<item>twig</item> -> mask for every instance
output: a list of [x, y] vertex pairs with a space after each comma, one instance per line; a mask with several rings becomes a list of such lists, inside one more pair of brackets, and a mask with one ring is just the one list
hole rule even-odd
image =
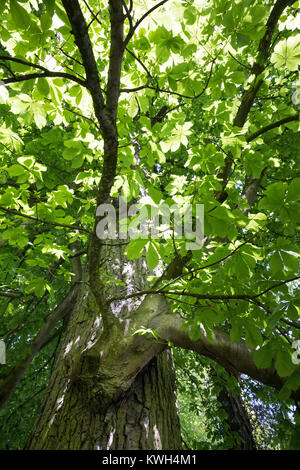
[[241, 62], [228, 50], [229, 55], [238, 63], [242, 66], [249, 70], [251, 70], [251, 67]]
[[145, 19], [154, 11], [161, 6], [167, 2], [169, 0], [162, 0], [162, 1], [155, 5], [143, 15], [142, 16], [130, 29], [128, 34], [125, 40], [125, 46], [127, 46], [127, 45], [134, 34], [136, 30], [144, 20]]

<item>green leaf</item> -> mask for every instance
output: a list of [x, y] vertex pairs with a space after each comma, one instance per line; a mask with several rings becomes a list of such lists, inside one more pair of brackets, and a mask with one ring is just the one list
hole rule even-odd
[[277, 250], [271, 257], [269, 261], [269, 263], [271, 270], [273, 274], [280, 273], [283, 271], [283, 264], [282, 259], [279, 252]]
[[6, 87], [0, 82], [0, 104], [4, 104], [8, 101], [9, 97], [9, 93]]
[[67, 148], [63, 151], [62, 155], [65, 160], [71, 160], [75, 158], [80, 152], [80, 149], [72, 147], [68, 148]]
[[215, 339], [215, 335], [212, 328], [208, 326], [206, 322], [203, 322], [203, 325], [205, 329], [206, 335], [207, 340], [212, 344], [213, 344]]
[[43, 296], [47, 288], [48, 289], [50, 288], [44, 278], [37, 278], [29, 282], [29, 285], [25, 288], [25, 292], [28, 293], [34, 292], [35, 295], [40, 298], [41, 297]]
[[298, 273], [299, 271], [299, 258], [297, 254], [293, 254], [289, 252], [282, 250], [280, 252], [283, 262], [288, 271], [290, 271], [294, 273]]
[[268, 186], [267, 190], [266, 191], [266, 195], [259, 203], [259, 208], [265, 208], [273, 211], [281, 207], [284, 202], [286, 190], [287, 188], [287, 183], [280, 182], [278, 183], [274, 183]]
[[143, 253], [144, 248], [148, 242], [148, 240], [139, 238], [138, 239], [134, 239], [130, 241], [126, 248], [125, 252], [129, 260], [130, 259], [137, 259], [141, 257]]
[[156, 204], [159, 204], [160, 202], [163, 198], [163, 194], [159, 191], [153, 187], [149, 187], [148, 189], [148, 193], [149, 195]]
[[299, 36], [293, 36], [288, 38], [281, 41], [275, 46], [273, 54], [271, 56], [271, 61], [274, 65], [278, 69], [284, 65], [288, 70], [292, 71], [296, 71], [300, 63], [300, 43]]
[[277, 323], [284, 314], [283, 305], [285, 304], [279, 303], [275, 309], [273, 311], [271, 315], [268, 319], [268, 323], [267, 330], [268, 333], [272, 331], [275, 327]]
[[297, 321], [299, 320], [300, 312], [300, 308], [291, 303], [290, 303], [286, 313], [289, 318], [295, 321]]
[[83, 164], [84, 160], [84, 156], [81, 154], [77, 154], [72, 160], [72, 162], [71, 167], [75, 169], [80, 168]]
[[274, 356], [274, 354], [271, 343], [269, 341], [268, 343], [264, 345], [258, 349], [254, 351], [253, 358], [255, 365], [260, 368], [267, 368], [271, 366], [272, 360]]
[[298, 390], [298, 389], [300, 386], [300, 371], [299, 369], [293, 372], [285, 383], [285, 386], [291, 390]]
[[194, 325], [190, 330], [189, 332], [189, 336], [192, 341], [196, 341], [200, 339], [203, 333], [199, 325]]
[[34, 116], [34, 120], [38, 128], [40, 129], [43, 127], [45, 127], [47, 122], [46, 117], [46, 113], [42, 102], [33, 102], [30, 108], [31, 108], [32, 111]]
[[152, 270], [158, 265], [159, 261], [159, 256], [157, 251], [152, 242], [150, 242], [146, 253], [146, 258], [147, 264], [150, 270]]
[[233, 320], [232, 318], [231, 322], [232, 326], [230, 332], [230, 338], [232, 343], [236, 343], [240, 341], [242, 337], [242, 326], [241, 322], [237, 319]]
[[37, 88], [39, 92], [42, 96], [46, 97], [49, 95], [50, 91], [50, 87], [48, 82], [46, 78], [39, 78], [37, 84]]
[[263, 340], [260, 329], [254, 324], [253, 324], [250, 319], [249, 321], [245, 322], [244, 321], [246, 345], [253, 349], [254, 349], [262, 344]]
[[17, 29], [19, 29], [24, 30], [29, 28], [31, 21], [30, 16], [26, 10], [19, 4], [17, 0], [10, 0], [10, 10], [11, 16]]
[[296, 178], [292, 180], [292, 181], [289, 185], [287, 195], [287, 201], [299, 201], [300, 199], [300, 190], [299, 192], [300, 184], [300, 178]]
[[0, 13], [1, 15], [4, 11], [7, 5], [7, 0], [2, 0], [0, 4]]
[[197, 17], [197, 11], [195, 7], [191, 6], [188, 6], [184, 11], [184, 19], [185, 19], [187, 24], [189, 25], [193, 25], [196, 21]]
[[23, 175], [26, 171], [21, 165], [15, 164], [13, 165], [7, 169], [8, 172], [11, 177], [13, 177]]
[[67, 15], [63, 7], [59, 2], [55, 2], [55, 12], [59, 19], [69, 27], [70, 27], [70, 23]]
[[52, 23], [52, 15], [49, 15], [48, 13], [44, 13], [46, 14], [41, 15], [40, 20], [42, 31], [46, 31], [51, 27]]
[[287, 377], [288, 376], [294, 371], [295, 367], [291, 360], [291, 356], [289, 352], [284, 349], [280, 349], [276, 351], [275, 366], [279, 376], [283, 377]]

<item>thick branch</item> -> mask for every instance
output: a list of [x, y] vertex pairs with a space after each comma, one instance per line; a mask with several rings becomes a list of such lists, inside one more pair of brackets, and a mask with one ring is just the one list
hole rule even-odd
[[65, 9], [72, 28], [72, 33], [74, 34], [75, 42], [81, 55], [83, 65], [85, 69], [87, 86], [91, 94], [93, 102], [95, 113], [101, 128], [104, 131], [110, 128], [110, 124], [105, 113], [105, 108], [104, 99], [101, 90], [97, 66], [90, 39], [87, 26], [80, 7], [78, 0], [61, 0]]
[[[110, 354], [102, 358], [101, 365], [101, 376], [102, 380], [101, 397], [102, 403], [108, 404], [117, 399], [122, 391], [126, 391], [131, 385], [139, 371], [157, 354], [168, 347], [170, 343], [175, 346], [194, 351], [212, 359], [236, 375], [238, 373], [245, 373], [254, 379], [280, 390], [287, 379], [279, 377], [273, 365], [265, 370], [257, 368], [253, 359], [253, 351], [247, 347], [243, 341], [233, 344], [228, 333], [214, 328], [214, 343], [210, 342], [203, 331], [198, 341], [192, 341], [189, 336], [189, 329], [185, 330], [181, 329], [185, 323], [185, 319], [171, 313], [164, 295], [147, 295], [132, 317], [131, 331], [129, 331], [123, 343], [125, 347], [117, 349], [115, 354]], [[100, 340], [87, 352], [82, 354], [79, 359], [79, 366], [75, 369], [82, 371], [82, 366], [89, 357], [99, 356], [99, 351], [104, 350]], [[76, 379], [83, 381], [90, 380], [86, 370], [84, 374], [80, 374]], [[299, 390], [293, 397], [299, 397]], [[141, 325], [144, 325], [145, 333], [141, 329]], [[110, 348], [115, 348], [113, 341]], [[158, 333], [153, 335], [150, 331]]]
[[108, 72], [107, 93], [106, 110], [111, 122], [115, 123], [117, 113], [120, 85], [121, 69], [125, 47], [123, 35], [124, 19], [122, 4], [121, 0], [109, 0], [110, 12], [111, 36], [109, 68]]
[[[184, 322], [180, 317], [171, 315], [165, 315], [162, 317], [155, 317], [151, 324], [151, 328], [155, 329], [163, 340], [171, 342], [177, 347], [192, 350], [212, 359], [220, 364], [224, 367], [235, 372], [243, 373], [260, 382], [280, 390], [284, 384], [286, 379], [279, 376], [276, 371], [273, 365], [265, 369], [258, 368], [255, 364], [253, 358], [253, 351], [245, 345], [243, 341], [236, 343], [232, 343], [228, 334], [220, 330], [214, 329], [214, 334], [215, 338], [212, 344], [203, 332], [200, 339], [196, 341], [192, 341], [189, 336], [189, 329], [181, 330]], [[300, 388], [294, 394], [293, 398], [300, 399]]]
[[[262, 171], [259, 177], [259, 178], [246, 177], [246, 182], [244, 190], [244, 193], [246, 197], [248, 203], [251, 208], [253, 205], [258, 192], [265, 173], [267, 169], [267, 167], [265, 167]], [[245, 209], [244, 214], [247, 215], [249, 211]]]
[[[242, 96], [241, 101], [233, 122], [233, 126], [242, 128], [245, 123], [256, 96], [263, 82], [259, 77], [266, 67], [268, 58], [271, 51], [270, 49], [272, 37], [277, 24], [281, 15], [286, 7], [295, 2], [292, 0], [277, 0], [271, 12], [266, 25], [266, 31], [259, 44], [257, 54], [257, 58], [250, 72], [254, 75], [254, 80], [249, 89], [245, 90]], [[225, 165], [220, 176], [222, 180], [222, 190], [217, 192], [215, 197], [221, 204], [227, 197], [226, 187], [230, 177], [230, 174], [233, 161], [231, 154], [230, 157], [225, 159]]]
[[259, 44], [257, 58], [251, 70], [255, 77], [254, 83], [249, 89], [244, 92], [239, 108], [234, 121], [234, 126], [243, 127], [258, 91], [263, 83], [263, 79], [258, 79], [259, 75], [265, 70], [267, 64], [267, 60], [270, 54], [272, 37], [280, 17], [286, 7], [293, 4], [295, 0], [277, 0], [271, 12], [266, 25], [266, 31]]

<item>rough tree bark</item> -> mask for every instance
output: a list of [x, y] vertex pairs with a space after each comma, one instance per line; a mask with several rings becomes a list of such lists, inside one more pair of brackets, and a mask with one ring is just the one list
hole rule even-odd
[[[229, 450], [256, 450], [256, 445], [253, 433], [253, 430], [251, 422], [240, 392], [240, 388], [239, 384], [240, 380], [238, 375], [235, 376], [238, 382], [236, 387], [232, 390], [229, 389], [224, 385], [221, 389], [217, 397], [217, 399], [227, 416], [224, 422], [231, 434], [230, 439]], [[231, 371], [225, 370], [224, 372], [229, 376], [233, 375]]]
[[249, 417], [242, 400], [240, 394], [234, 394], [232, 393], [224, 387], [220, 392], [218, 396], [218, 400], [227, 414], [226, 422], [230, 431], [235, 434], [236, 433], [239, 439], [234, 441], [230, 449], [231, 450], [255, 450], [256, 446]]
[[[39, 419], [27, 447], [31, 449], [56, 450], [92, 450], [138, 450], [181, 449], [180, 425], [177, 413], [173, 364], [170, 351], [165, 351], [153, 359], [138, 375], [129, 390], [116, 400], [106, 409], [101, 410], [101, 402], [97, 410], [76, 384], [71, 384], [65, 395], [60, 397], [55, 385], [46, 395]], [[59, 407], [62, 400], [66, 401], [66, 406], [61, 409]]]
[[[109, 332], [103, 327], [102, 316], [97, 300], [88, 286], [86, 270], [79, 298], [69, 321], [64, 340], [33, 433], [26, 447], [32, 449], [181, 449], [180, 425], [177, 413], [174, 369], [171, 351], [167, 349], [165, 342], [147, 340], [133, 333], [137, 326], [147, 325], [149, 318], [166, 312], [166, 305], [161, 301], [150, 297], [143, 302], [130, 300], [115, 303], [110, 310], [114, 318]], [[127, 294], [134, 289], [146, 287], [147, 270], [144, 259], [130, 262], [123, 256], [124, 246], [107, 247], [101, 259], [101, 267], [106, 276], [124, 282]], [[110, 296], [125, 290], [113, 281], [109, 283], [105, 289], [105, 295]]]

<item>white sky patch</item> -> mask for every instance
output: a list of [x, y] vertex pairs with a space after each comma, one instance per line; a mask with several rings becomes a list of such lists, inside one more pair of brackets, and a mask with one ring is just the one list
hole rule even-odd
[[55, 12], [53, 16], [52, 25], [53, 29], [58, 29], [63, 26], [65, 26], [65, 25], [56, 14]]
[[294, 18], [290, 16], [283, 22], [279, 24], [279, 31], [283, 31], [284, 29], [291, 30], [299, 29], [300, 27], [300, 13], [298, 13], [295, 18]]
[[55, 59], [55, 58], [50, 55], [47, 55], [44, 61], [45, 66], [50, 70], [58, 69], [63, 70], [63, 67], [58, 67], [57, 63]]
[[0, 102], [1, 104], [5, 104], [7, 101], [9, 97], [9, 94], [7, 88], [6, 89], [5, 84], [0, 81]]

